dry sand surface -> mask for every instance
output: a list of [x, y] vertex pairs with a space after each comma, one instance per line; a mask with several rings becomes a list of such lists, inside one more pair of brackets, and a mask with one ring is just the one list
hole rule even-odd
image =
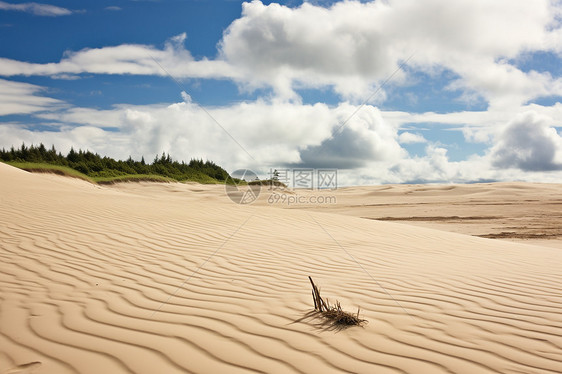
[[[319, 213], [304, 209], [279, 209], [265, 205], [242, 206], [231, 203], [224, 195], [222, 187], [178, 184], [129, 184], [102, 188], [77, 180], [48, 175], [30, 174], [0, 163], [0, 373], [343, 373], [562, 373], [562, 251], [556, 248], [483, 238], [421, 227], [336, 214], [338, 208]], [[351, 312], [361, 305], [361, 316], [370, 322], [364, 326], [336, 330], [313, 312], [309, 275], [320, 285], [323, 296], [338, 301]], [[341, 204], [359, 205], [365, 190], [341, 190]], [[386, 208], [380, 214], [371, 209], [356, 216], [398, 217], [402, 210]], [[476, 206], [470, 216], [497, 215]], [[461, 215], [447, 212], [441, 216]]]
[[[277, 194], [275, 199], [271, 198], [271, 192], [262, 195], [258, 205], [273, 205], [273, 206], [335, 213], [376, 220], [398, 222], [489, 238], [495, 238], [526, 243], [550, 246], [562, 249], [562, 184], [514, 183], [453, 185], [390, 185], [367, 187], [354, 187], [344, 188], [334, 191], [327, 190], [315, 191], [300, 190], [295, 193], [285, 193], [279, 190], [272, 192]], [[316, 199], [322, 202], [310, 204], [311, 198]]]

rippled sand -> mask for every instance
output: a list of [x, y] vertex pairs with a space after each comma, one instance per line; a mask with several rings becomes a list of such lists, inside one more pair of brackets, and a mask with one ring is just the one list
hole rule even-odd
[[[562, 372], [562, 250], [490, 239], [402, 224], [301, 209], [279, 209], [269, 206], [238, 206], [224, 197], [222, 187], [174, 184], [140, 184], [101, 188], [77, 180], [48, 175], [29, 174], [0, 163], [0, 373], [232, 373], [245, 372], [278, 373], [555, 373]], [[340, 301], [344, 309], [354, 311], [361, 306], [361, 316], [370, 322], [363, 327], [336, 330], [314, 314], [308, 275], [321, 287], [323, 297]]]

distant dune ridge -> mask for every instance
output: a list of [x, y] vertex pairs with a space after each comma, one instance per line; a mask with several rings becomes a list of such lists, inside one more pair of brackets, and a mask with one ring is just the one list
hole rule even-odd
[[[219, 185], [137, 183], [104, 188], [80, 180], [25, 172], [0, 163], [0, 373], [479, 373], [562, 373], [562, 253], [561, 249], [482, 238], [398, 223], [365, 219], [338, 214], [298, 209], [277, 209], [266, 204], [247, 206], [232, 204]], [[321, 286], [322, 294], [341, 302], [342, 307], [361, 307], [361, 316], [370, 323], [341, 330], [330, 329], [314, 315], [308, 276]], [[341, 198], [353, 202], [353, 193], [360, 197], [366, 190], [342, 190]], [[395, 216], [384, 210], [379, 217]]]

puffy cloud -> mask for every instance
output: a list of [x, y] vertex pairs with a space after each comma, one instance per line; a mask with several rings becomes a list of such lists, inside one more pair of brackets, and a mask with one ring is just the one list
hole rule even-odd
[[525, 171], [541, 171], [562, 170], [562, 138], [555, 128], [548, 126], [548, 119], [531, 111], [519, 115], [514, 119], [508, 123], [504, 130], [499, 135], [496, 143], [491, 150], [492, 160], [493, 165], [499, 168], [518, 168]]
[[494, 135], [497, 131], [496, 129], [488, 127], [476, 127], [466, 126], [461, 128], [465, 141], [472, 143], [490, 143]]
[[38, 95], [46, 89], [36, 85], [0, 79], [0, 115], [21, 114], [27, 114], [52, 109], [63, 104], [61, 101], [51, 98]]
[[174, 158], [187, 160], [193, 157], [211, 159], [232, 170], [241, 167], [249, 167], [257, 169], [295, 165], [310, 167], [324, 166], [334, 168], [348, 168], [360, 166], [370, 161], [399, 159], [408, 155], [398, 144], [397, 128], [384, 121], [379, 110], [369, 105], [365, 106], [342, 127], [342, 123], [358, 108], [354, 105], [342, 104], [332, 107], [324, 104], [306, 105], [295, 103], [283, 103], [262, 101], [244, 102], [222, 107], [203, 108], [192, 102], [186, 96], [186, 101], [168, 105], [119, 105], [107, 110], [71, 107], [37, 114], [36, 117], [51, 124], [49, 131], [30, 131], [20, 126], [3, 127], [4, 131], [11, 130], [15, 135], [1, 138], [0, 146], [10, 146], [24, 141], [28, 143], [43, 137], [43, 143], [52, 143], [63, 148], [74, 142], [76, 147], [80, 146], [119, 158], [144, 156], [149, 158], [163, 151], [171, 153]]
[[[339, 2], [327, 8], [306, 3], [296, 9], [275, 4], [265, 5], [258, 1], [244, 4], [241, 18], [233, 22], [227, 30], [220, 45], [221, 57], [242, 71], [249, 86], [272, 85], [280, 96], [293, 97], [295, 87], [333, 86], [337, 92], [347, 97], [357, 95], [364, 97], [373, 85], [389, 75], [415, 51], [415, 55], [409, 67], [433, 74], [445, 69], [457, 74], [460, 78], [449, 87], [453, 90], [473, 91], [496, 105], [518, 105], [536, 96], [561, 93], [560, 82], [545, 74], [535, 72], [525, 73], [505, 61], [524, 52], [544, 49], [550, 39], [560, 31], [555, 17], [558, 4], [547, 0], [528, 2], [469, 0], [450, 1], [444, 0], [389, 0], [391, 1], [362, 3], [355, 1]], [[405, 78], [403, 74], [394, 79], [399, 81]]]
[[321, 168], [355, 169], [373, 161], [395, 160], [405, 157], [406, 153], [397, 142], [397, 129], [385, 122], [379, 110], [371, 106], [366, 106], [349, 119], [349, 113], [354, 113], [357, 107], [347, 104], [341, 104], [334, 112], [339, 124], [332, 132], [331, 136], [323, 140], [319, 145], [300, 146], [300, 156], [301, 162], [296, 165], [304, 167]]
[[[484, 155], [472, 155], [461, 161], [451, 161], [445, 146], [431, 143], [427, 145], [424, 156], [407, 157], [379, 162], [371, 162], [344, 175], [338, 176], [345, 184], [404, 183], [463, 183], [501, 181], [528, 181], [558, 183], [562, 177], [562, 137], [555, 127], [561, 125], [549, 114], [559, 114], [560, 105], [544, 109], [542, 114], [528, 110], [517, 115], [502, 125], [499, 131], [492, 131], [488, 128], [475, 128], [476, 131], [488, 131], [487, 138], [494, 141]], [[538, 110], [539, 106], [532, 106]]]
[[455, 162], [450, 162], [447, 155], [447, 149], [431, 144], [426, 147], [426, 155], [423, 157], [417, 157], [399, 160], [389, 165], [379, 177], [388, 183], [405, 183], [448, 182], [460, 179], [458, 174], [459, 170], [459, 165]]
[[14, 4], [0, 1], [0, 10], [7, 10], [20, 11], [30, 13], [34, 15], [41, 16], [49, 16], [53, 17], [58, 16], [63, 16], [72, 14], [72, 11], [68, 9], [47, 4], [35, 3], [36, 2]]
[[535, 98], [556, 95], [562, 95], [562, 79], [559, 78], [555, 79], [548, 72], [542, 73], [532, 71], [525, 73], [513, 66], [504, 62], [487, 63], [484, 61], [475, 61], [473, 66], [466, 65], [459, 68], [463, 70], [462, 74], [463, 78], [451, 82], [448, 87], [449, 90], [460, 90], [481, 96], [489, 102], [491, 107], [507, 108], [515, 109], [521, 105]]
[[372, 83], [391, 73], [396, 67], [396, 56], [385, 51], [384, 34], [380, 33], [377, 17], [378, 9], [385, 6], [378, 3], [361, 4], [357, 2], [338, 3], [327, 9], [307, 3], [293, 9], [273, 3], [267, 6], [258, 1], [243, 4], [242, 17], [232, 23], [225, 33], [220, 48], [222, 58], [244, 72], [245, 83], [251, 86], [272, 85], [279, 96], [290, 96], [295, 83], [308, 87], [333, 85], [337, 91], [343, 94], [366, 93]]
[[399, 142], [402, 144], [425, 143], [428, 141], [420, 134], [416, 134], [408, 132], [404, 132], [400, 134], [399, 138]]

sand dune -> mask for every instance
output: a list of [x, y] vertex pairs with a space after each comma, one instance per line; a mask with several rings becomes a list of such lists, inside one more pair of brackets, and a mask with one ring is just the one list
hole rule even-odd
[[[335, 213], [370, 219], [398, 222], [489, 238], [497, 238], [531, 244], [551, 246], [562, 250], [562, 184], [516, 183], [488, 183], [486, 184], [454, 185], [393, 185], [343, 188], [336, 191], [297, 191], [304, 204], [272, 204], [281, 207]], [[336, 203], [306, 204], [310, 196], [319, 197], [336, 197]], [[262, 205], [271, 205], [262, 197], [259, 202]]]
[[[562, 371], [562, 252], [558, 249], [499, 241], [395, 223], [370, 220], [336, 214], [233, 204], [214, 186], [171, 184], [140, 184], [101, 188], [81, 181], [19, 171], [0, 163], [0, 373], [488, 373], [557, 373]], [[308, 274], [321, 286], [323, 296], [341, 301], [343, 308], [354, 311], [359, 305], [369, 324], [338, 331], [313, 314]]]

